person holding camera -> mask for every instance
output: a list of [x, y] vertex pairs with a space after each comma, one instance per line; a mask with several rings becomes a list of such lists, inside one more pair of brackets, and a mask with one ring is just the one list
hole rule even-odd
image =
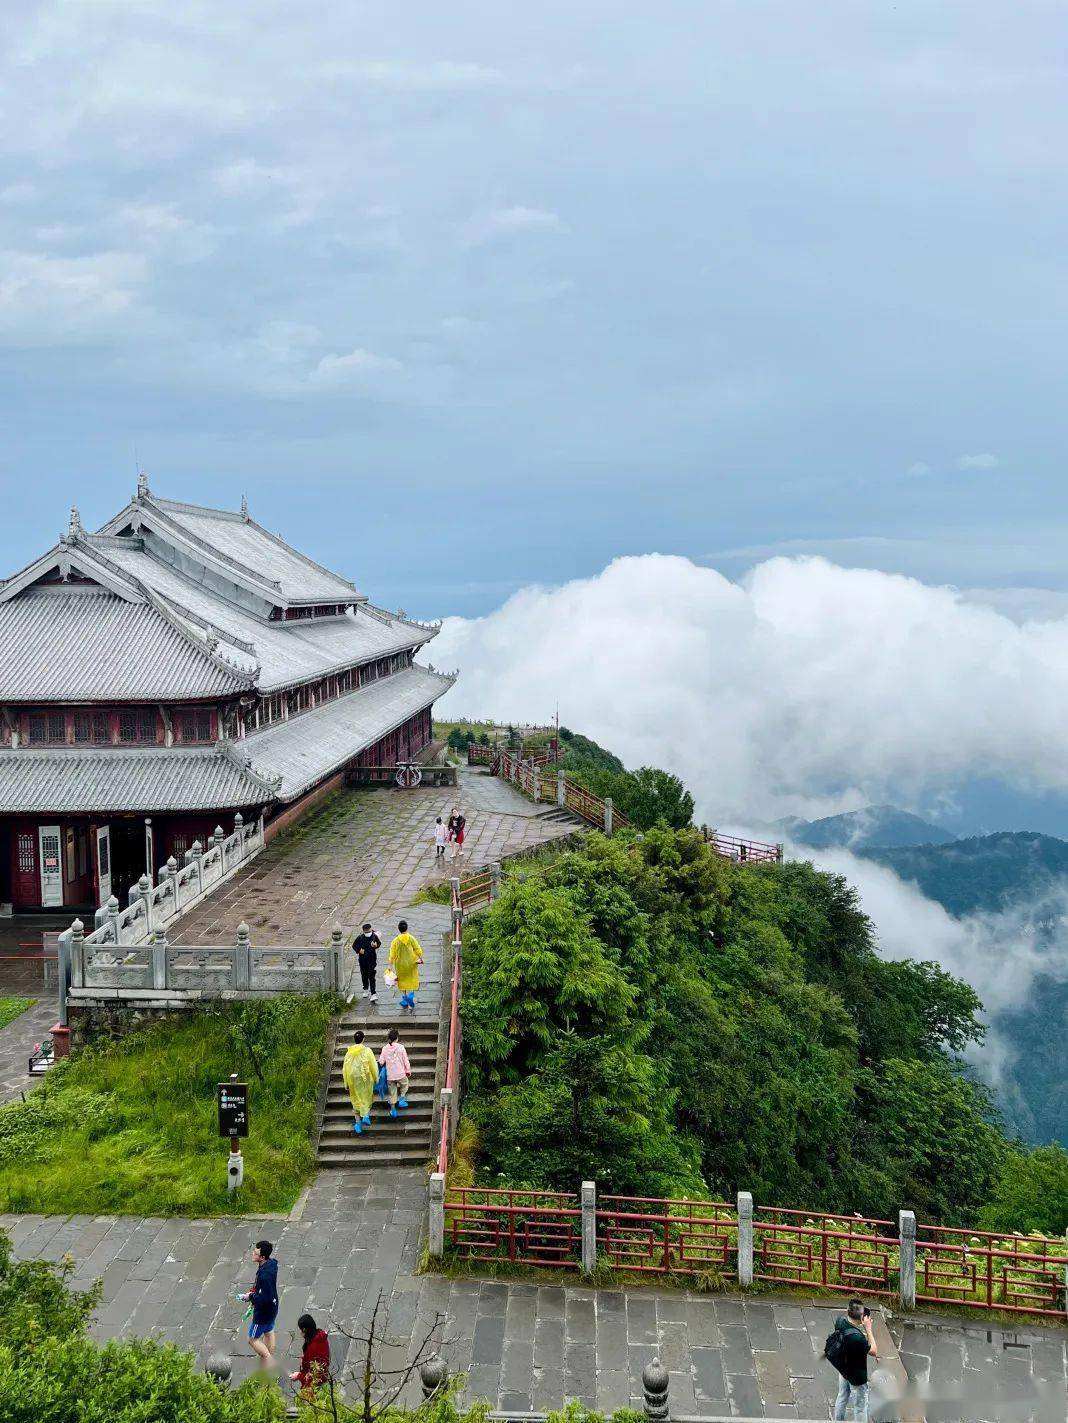
[[824, 1354], [840, 1374], [840, 1380], [834, 1415], [835, 1420], [845, 1420], [847, 1408], [853, 1406], [855, 1423], [868, 1423], [868, 1356], [878, 1359], [872, 1328], [871, 1313], [857, 1297], [849, 1301], [846, 1315], [837, 1318], [834, 1333], [827, 1338]]

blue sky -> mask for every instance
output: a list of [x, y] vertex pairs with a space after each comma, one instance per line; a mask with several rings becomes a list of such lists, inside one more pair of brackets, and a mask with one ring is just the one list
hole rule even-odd
[[160, 494], [235, 507], [246, 491], [254, 514], [386, 601], [426, 615], [485, 613], [521, 585], [594, 574], [618, 553], [677, 552], [736, 576], [774, 552], [801, 552], [979, 589], [1024, 608], [1068, 590], [1063, 554], [1068, 494], [1061, 468], [1068, 414], [1062, 391], [1068, 291], [1063, 280], [1068, 114], [1063, 6], [1058, 3], [796, 3], [779, 0], [502, 5], [479, 0], [398, 6], [85, 0], [6, 7], [0, 28], [0, 568], [8, 573], [57, 536], [75, 499], [88, 523], [102, 520], [130, 494], [139, 462]]

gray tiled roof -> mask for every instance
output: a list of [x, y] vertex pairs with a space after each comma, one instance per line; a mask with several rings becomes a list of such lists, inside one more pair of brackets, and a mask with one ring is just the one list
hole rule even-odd
[[137, 540], [130, 540], [127, 548], [119, 548], [113, 539], [101, 551], [111, 563], [162, 595], [177, 611], [184, 610], [212, 624], [221, 638], [228, 635], [255, 648], [253, 653], [223, 642], [221, 649], [229, 660], [252, 669], [260, 667], [257, 685], [265, 693], [406, 648], [420, 646], [434, 636], [434, 630], [393, 617], [383, 621], [364, 610], [335, 618], [285, 623], [267, 623], [158, 560], [142, 548]]
[[188, 635], [147, 602], [129, 602], [108, 592], [61, 587], [28, 591], [0, 606], [0, 701], [37, 700], [41, 702], [127, 699], [168, 700], [232, 694], [247, 688], [249, 680], [221, 665], [208, 654], [202, 635]]
[[263, 579], [279, 585], [280, 600], [287, 603], [306, 601], [317, 602], [350, 601], [359, 596], [352, 583], [315, 563], [253, 521], [238, 514], [149, 497], [144, 501], [148, 508], [154, 508], [236, 564]]
[[260, 776], [282, 778], [280, 798], [286, 801], [296, 796], [444, 694], [454, 679], [414, 666], [290, 720], [260, 731], [237, 744]]
[[0, 750], [0, 813], [79, 813], [131, 811], [151, 813], [170, 811], [221, 810], [244, 805], [261, 805], [274, 798], [258, 778], [243, 768], [238, 758], [221, 747], [208, 748]]

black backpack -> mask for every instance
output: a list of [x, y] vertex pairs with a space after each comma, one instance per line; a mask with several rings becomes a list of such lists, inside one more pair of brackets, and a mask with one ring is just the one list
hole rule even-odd
[[844, 1357], [845, 1341], [843, 1331], [837, 1326], [832, 1333], [827, 1336], [824, 1349], [824, 1356], [832, 1365], [835, 1369], [841, 1372]]

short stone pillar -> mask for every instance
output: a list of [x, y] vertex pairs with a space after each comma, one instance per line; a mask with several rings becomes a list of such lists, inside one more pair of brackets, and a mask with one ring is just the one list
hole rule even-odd
[[596, 1267], [597, 1243], [596, 1210], [596, 1186], [594, 1182], [584, 1181], [581, 1185], [581, 1267], [584, 1274], [592, 1274]]
[[106, 909], [113, 942], [118, 946], [119, 940], [119, 926], [118, 922], [120, 911], [120, 907], [118, 899], [115, 895], [111, 895], [107, 902]]
[[753, 1285], [754, 1258], [753, 1199], [751, 1193], [742, 1191], [737, 1194], [737, 1274], [739, 1285], [747, 1288]]
[[330, 988], [336, 991], [339, 987], [341, 980], [341, 965], [344, 942], [344, 932], [340, 925], [335, 924], [331, 934], [331, 960], [329, 970]]
[[152, 986], [154, 990], [163, 991], [168, 987], [167, 980], [167, 954], [169, 945], [165, 933], [161, 930], [155, 930], [152, 936], [150, 947], [151, 955]]
[[502, 878], [502, 866], [500, 861], [496, 861], [491, 866], [490, 902], [494, 902], [500, 897]]
[[240, 852], [243, 854], [244, 850], [244, 837], [243, 833], [244, 821], [242, 814], [237, 812], [234, 818], [234, 831], [239, 837]]
[[536, 764], [532, 758], [531, 765], [531, 774], [532, 798], [536, 804], [540, 802], [540, 775]]
[[232, 1364], [230, 1358], [222, 1352], [214, 1352], [209, 1357], [205, 1366], [205, 1374], [221, 1389], [226, 1388], [229, 1383], [232, 1373]]
[[[69, 947], [72, 984], [78, 986], [85, 986], [84, 930], [84, 923], [77, 917], [71, 925]], [[64, 993], [64, 985], [60, 982], [60, 992]]]
[[604, 833], [610, 836], [613, 832], [613, 802], [611, 797], [606, 797], [604, 804]]
[[142, 874], [138, 882], [137, 891], [141, 898], [143, 905], [146, 936], [151, 936], [153, 925], [152, 896], [152, 887], [151, 882], [147, 874]]
[[444, 1360], [436, 1355], [423, 1362], [419, 1367], [420, 1381], [424, 1400], [429, 1401], [443, 1392], [448, 1380], [448, 1371]]
[[442, 1121], [447, 1120], [448, 1128], [448, 1144], [450, 1151], [453, 1145], [456, 1132], [458, 1109], [458, 1101], [456, 1089], [444, 1086], [441, 1091], [441, 1099]]
[[445, 1174], [440, 1172], [433, 1172], [429, 1179], [428, 1247], [430, 1256], [434, 1258], [441, 1258], [444, 1254], [445, 1223], [444, 1216]]
[[566, 779], [564, 773], [558, 769], [556, 779], [556, 798], [558, 807], [566, 807]]
[[669, 1412], [668, 1397], [669, 1375], [657, 1356], [642, 1370], [643, 1406], [645, 1417], [649, 1423], [667, 1423]]
[[243, 921], [239, 924], [236, 934], [234, 957], [234, 988], [238, 990], [248, 990], [251, 985], [251, 950], [249, 926]]
[[914, 1212], [909, 1210], [899, 1210], [899, 1301], [902, 1309], [911, 1310], [915, 1308], [916, 1300], [916, 1218]]

